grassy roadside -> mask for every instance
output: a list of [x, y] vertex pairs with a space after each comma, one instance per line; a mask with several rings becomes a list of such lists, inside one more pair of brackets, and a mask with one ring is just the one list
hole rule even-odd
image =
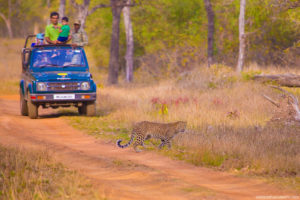
[[[87, 178], [75, 171], [67, 169], [61, 164], [52, 159], [47, 152], [40, 152], [1, 146], [0, 144], [0, 199], [10, 200], [17, 199], [33, 199], [37, 200], [50, 199], [101, 199], [96, 191], [97, 189], [89, 182]], [[0, 38], [0, 78], [1, 82], [0, 87], [0, 95], [15, 95], [19, 93], [19, 82], [21, 71], [21, 50], [25, 39], [20, 39], [8, 40]]]
[[8, 40], [1, 38], [0, 39], [0, 78], [1, 82], [0, 87], [0, 91], [2, 95], [11, 94], [18, 94], [19, 90], [19, 78], [21, 74], [22, 67], [21, 62], [21, 52], [23, 45], [24, 39], [20, 39]]
[[[109, 140], [113, 143], [120, 138], [126, 143], [129, 139], [132, 123], [143, 120], [166, 122], [181, 120], [188, 122], [188, 132], [174, 138], [172, 150], [157, 150], [158, 141], [152, 140], [145, 143], [149, 146], [148, 150], [152, 150], [166, 156], [185, 161], [195, 165], [208, 167], [218, 170], [230, 171], [237, 174], [264, 177], [300, 191], [300, 164], [299, 160], [300, 132], [300, 127], [292, 124], [288, 125], [280, 123], [267, 123], [277, 111], [275, 107], [263, 98], [261, 94], [266, 94], [275, 99], [280, 99], [280, 93], [264, 85], [251, 81], [251, 76], [258, 71], [250, 69], [239, 76], [226, 67], [219, 66], [210, 70], [196, 70], [189, 74], [176, 80], [165, 81], [152, 85], [122, 85], [115, 87], [101, 87], [99, 91], [97, 117], [85, 117], [73, 115], [64, 117], [74, 127], [94, 136]], [[287, 89], [299, 97], [300, 89]], [[68, 110], [63, 112], [76, 112]]]
[[[152, 140], [147, 142], [149, 149], [170, 157], [188, 162], [198, 166], [210, 167], [219, 170], [231, 171], [238, 174], [268, 177], [295, 188], [300, 192], [300, 131], [298, 126], [272, 123], [267, 123], [276, 112], [276, 108], [262, 97], [262, 93], [280, 101], [280, 93], [264, 85], [252, 81], [251, 77], [255, 74], [260, 73], [272, 74], [287, 73], [287, 69], [279, 69], [275, 67], [265, 68], [253, 65], [247, 69], [240, 75], [235, 74], [229, 66], [216, 65], [209, 69], [199, 66], [193, 70], [163, 81], [153, 80], [151, 76], [141, 69], [135, 73], [136, 80], [134, 84], [123, 84], [113, 87], [105, 86], [103, 73], [97, 70], [94, 64], [90, 62], [91, 70], [98, 85], [98, 108], [96, 117], [85, 117], [74, 115], [64, 117], [71, 125], [87, 133], [114, 142], [120, 138], [128, 141], [133, 123], [143, 120], [162, 122], [168, 122], [180, 120], [188, 122], [188, 129], [187, 133], [174, 138], [172, 150], [157, 151], [158, 141]], [[14, 40], [10, 43], [0, 41], [0, 54], [5, 61], [0, 63], [0, 75], [1, 81], [0, 90], [1, 94], [18, 94], [18, 79], [21, 67], [19, 52], [23, 40]], [[300, 89], [287, 89], [291, 92], [300, 97]], [[77, 113], [76, 109], [65, 109], [60, 112]], [[288, 72], [299, 74], [298, 70], [291, 70]]]
[[61, 164], [56, 162], [45, 152], [40, 152], [8, 147], [0, 146], [0, 199], [12, 200], [15, 199], [37, 199], [35, 200], [52, 199], [101, 199], [97, 193], [96, 190], [88, 180], [77, 172], [66, 168]]

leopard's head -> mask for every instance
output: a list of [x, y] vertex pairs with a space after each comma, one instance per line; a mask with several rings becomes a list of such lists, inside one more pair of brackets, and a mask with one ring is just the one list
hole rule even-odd
[[187, 126], [187, 122], [183, 121], [179, 121], [177, 122], [176, 123], [176, 128], [178, 132], [185, 132], [186, 126]]

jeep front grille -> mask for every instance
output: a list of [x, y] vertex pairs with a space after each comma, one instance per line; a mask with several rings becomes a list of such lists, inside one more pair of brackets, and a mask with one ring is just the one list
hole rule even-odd
[[50, 91], [67, 91], [76, 90], [80, 90], [80, 82], [48, 82], [47, 85], [47, 90]]

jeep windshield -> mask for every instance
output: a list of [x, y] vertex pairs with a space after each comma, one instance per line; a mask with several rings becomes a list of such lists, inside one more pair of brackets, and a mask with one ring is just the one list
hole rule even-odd
[[[65, 48], [58, 49], [52, 48], [48, 48], [50, 49], [35, 49], [32, 53], [31, 62], [32, 60], [32, 66], [34, 70], [38, 70], [43, 68], [47, 68], [47, 70], [71, 70], [76, 70], [77, 67], [79, 71], [83, 68], [87, 69], [87, 65], [86, 60], [84, 54], [81, 49]], [[52, 68], [53, 69], [48, 69], [48, 68]]]

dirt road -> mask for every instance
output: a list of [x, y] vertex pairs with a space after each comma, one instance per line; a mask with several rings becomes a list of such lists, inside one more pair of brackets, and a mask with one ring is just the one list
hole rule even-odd
[[28, 148], [45, 148], [53, 153], [57, 160], [63, 163], [68, 167], [74, 169], [79, 170], [91, 179], [99, 188], [101, 194], [108, 199], [161, 199], [165, 200], [186, 199], [256, 199], [256, 196], [291, 196], [296, 194], [289, 191], [284, 191], [275, 186], [267, 184], [261, 181], [247, 178], [236, 177], [229, 173], [217, 172], [209, 169], [193, 166], [180, 161], [175, 161], [151, 152], [146, 151], [139, 153], [135, 153], [131, 148], [125, 149], [118, 148], [114, 145], [84, 134], [81, 132], [72, 128], [56, 115], [56, 111], [50, 110], [41, 110], [41, 115], [40, 119], [32, 120], [27, 117], [20, 116], [18, 96], [0, 96], [0, 143], [6, 145], [23, 147]]

